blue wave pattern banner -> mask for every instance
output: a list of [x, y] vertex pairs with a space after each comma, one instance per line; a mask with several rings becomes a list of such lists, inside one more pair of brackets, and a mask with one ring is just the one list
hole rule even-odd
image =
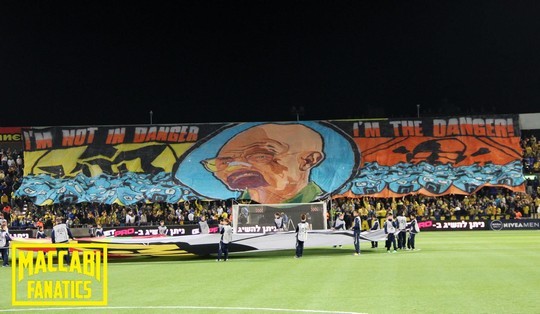
[[414, 194], [419, 193], [440, 195], [445, 193], [453, 186], [466, 193], [472, 193], [487, 183], [494, 186], [518, 186], [526, 182], [522, 173], [522, 165], [519, 160], [505, 165], [488, 164], [484, 166], [477, 165], [454, 167], [448, 164], [442, 165], [431, 165], [425, 162], [417, 164], [400, 163], [392, 166], [381, 166], [376, 163], [367, 163], [362, 169], [361, 174], [345, 185], [338, 193], [343, 194], [349, 191], [357, 195], [372, 195], [380, 193], [387, 189], [396, 194]]
[[81, 174], [73, 178], [56, 179], [48, 175], [33, 176], [25, 178], [24, 185], [16, 192], [22, 195], [33, 198], [36, 204], [68, 203], [79, 203], [83, 202], [130, 205], [145, 201], [174, 203], [193, 200], [201, 198], [189, 188], [179, 185], [172, 180], [170, 173], [161, 172], [155, 175], [132, 173], [128, 173], [121, 177], [104, 174], [93, 178]]

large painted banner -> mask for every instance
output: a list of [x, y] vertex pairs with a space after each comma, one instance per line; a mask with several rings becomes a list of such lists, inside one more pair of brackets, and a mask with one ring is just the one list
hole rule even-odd
[[32, 197], [37, 204], [65, 202], [89, 202], [129, 204], [160, 201], [172, 203], [195, 199], [247, 199], [266, 204], [308, 202], [331, 197], [357, 197], [362, 196], [387, 197], [421, 193], [426, 195], [469, 194], [484, 186], [501, 186], [516, 191], [524, 191], [518, 115], [404, 119], [229, 123], [127, 126], [102, 126], [23, 128], [25, 176], [17, 195]]

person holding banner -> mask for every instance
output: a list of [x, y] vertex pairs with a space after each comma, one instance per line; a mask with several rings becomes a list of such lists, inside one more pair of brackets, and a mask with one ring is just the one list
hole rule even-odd
[[334, 227], [331, 229], [336, 230], [345, 230], [346, 228], [346, 224], [344, 218], [344, 213], [339, 213], [337, 218], [336, 219], [334, 223]]
[[159, 235], [163, 235], [166, 236], [167, 234], [167, 230], [168, 230], [167, 226], [165, 226], [163, 219], [162, 221], [161, 219], [160, 224], [158, 227], [158, 233]]
[[[332, 227], [332, 230], [345, 230], [346, 228], [346, 224], [344, 220], [344, 215], [343, 213], [339, 213], [334, 223], [334, 227]], [[337, 247], [339, 246], [341, 249], [342, 245], [334, 245], [333, 247]]]
[[406, 218], [403, 213], [403, 210], [400, 210], [397, 217], [396, 216], [398, 231], [399, 229], [398, 237], [397, 241], [398, 249], [402, 250], [405, 249], [406, 243], [406, 232], [407, 222]]
[[104, 232], [101, 224], [98, 224], [95, 230], [95, 236], [98, 237], [102, 237], [104, 236]]
[[0, 212], [0, 227], [5, 223], [7, 226], [7, 221], [8, 220], [4, 219], [4, 214]]
[[415, 250], [415, 238], [416, 234], [420, 232], [420, 229], [416, 219], [416, 214], [412, 213], [411, 212], [410, 217], [411, 220], [408, 226], [410, 231], [407, 246], [408, 249]]
[[276, 229], [276, 231], [283, 231], [284, 226], [283, 225], [283, 218], [282, 218], [280, 213], [278, 212], [276, 212], [275, 215], [274, 222]]
[[304, 242], [306, 241], [309, 228], [309, 224], [307, 222], [306, 214], [302, 214], [300, 218], [301, 218], [301, 222], [297, 224], [296, 231], [296, 251], [295, 258], [301, 258], [303, 255]]
[[[62, 222], [62, 218], [57, 217], [55, 226], [53, 228], [51, 235], [51, 239], [52, 243], [57, 243], [61, 244], [68, 243], [70, 239], [75, 240], [70, 230], [66, 224]], [[57, 250], [58, 254], [61, 251], [66, 251], [66, 260], [65, 260], [68, 265], [70, 264], [71, 257], [69, 253], [69, 248], [58, 248]]]
[[47, 237], [43, 229], [43, 226], [39, 226], [38, 229], [38, 230], [36, 234], [36, 239], [43, 239], [47, 238]]
[[206, 220], [206, 215], [204, 214], [202, 214], [198, 223], [200, 232], [200, 234], [209, 234], [209, 226], [207, 221]]
[[8, 267], [9, 265], [9, 249], [10, 241], [12, 240], [9, 234], [7, 226], [7, 223], [2, 223], [0, 226], [0, 249], [3, 263], [2, 267]]
[[231, 241], [232, 243], [233, 229], [229, 224], [229, 220], [228, 218], [224, 218], [221, 222], [221, 229], [220, 231], [221, 237], [218, 250], [218, 255], [217, 262], [221, 261], [222, 255], [224, 261], [228, 261], [228, 246]]
[[396, 241], [395, 236], [396, 228], [396, 224], [393, 220], [393, 216], [391, 212], [389, 212], [387, 216], [387, 218], [384, 224], [384, 231], [387, 236], [386, 245], [387, 252], [390, 253], [390, 249], [392, 244], [393, 244], [393, 249], [392, 253], [396, 253]]
[[[380, 228], [380, 224], [378, 219], [376, 215], [374, 213], [372, 219], [372, 224], [370, 230], [372, 231], [379, 230]], [[378, 248], [378, 241], [371, 241], [371, 248]]]
[[353, 217], [354, 217], [352, 229], [353, 229], [353, 233], [354, 241], [355, 251], [354, 255], [356, 256], [360, 255], [360, 236], [362, 223], [359, 214], [358, 210], [354, 210], [353, 213]]

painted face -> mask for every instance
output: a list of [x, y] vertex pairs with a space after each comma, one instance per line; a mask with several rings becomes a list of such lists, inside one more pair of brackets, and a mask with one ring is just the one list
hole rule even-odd
[[302, 125], [286, 125], [270, 124], [253, 127], [237, 135], [222, 147], [217, 157], [203, 161], [204, 166], [231, 189], [236, 190], [252, 189], [270, 187], [277, 191], [306, 186], [309, 176], [309, 170], [323, 159], [322, 148], [322, 140], [320, 135], [312, 130]]

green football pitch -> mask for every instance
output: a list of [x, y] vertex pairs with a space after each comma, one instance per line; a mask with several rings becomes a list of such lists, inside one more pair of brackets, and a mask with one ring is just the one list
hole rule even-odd
[[147, 260], [109, 263], [108, 306], [97, 308], [85, 307], [71, 308], [11, 307], [11, 268], [0, 268], [0, 312], [77, 313], [313, 313], [540, 313], [540, 231], [477, 231], [472, 232], [424, 232], [417, 235], [417, 251], [400, 251], [388, 254], [384, 248], [371, 249], [369, 243], [362, 243], [362, 254], [354, 257], [352, 244], [341, 248], [327, 248], [305, 249], [303, 259], [294, 259], [293, 243], [288, 251], [233, 254], [228, 262], [216, 262], [214, 258], [195, 257], [170, 260]]

